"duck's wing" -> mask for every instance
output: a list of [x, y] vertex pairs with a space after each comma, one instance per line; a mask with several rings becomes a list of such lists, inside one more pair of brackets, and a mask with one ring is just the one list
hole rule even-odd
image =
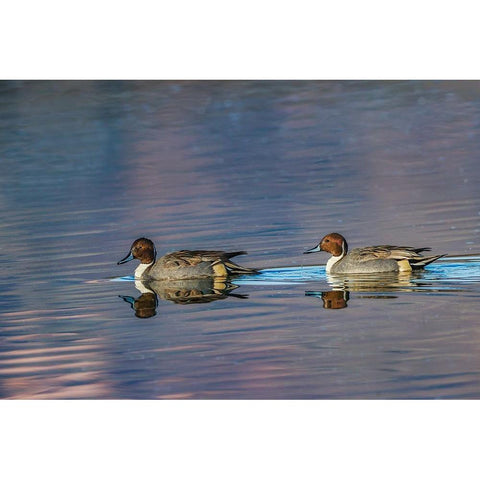
[[182, 250], [167, 254], [161, 258], [162, 266], [164, 268], [179, 268], [192, 267], [204, 263], [212, 265], [223, 263], [230, 273], [253, 273], [255, 270], [240, 266], [230, 261], [230, 258], [248, 253], [244, 251], [228, 252], [221, 251], [193, 250]]
[[[189, 267], [196, 266], [204, 262], [212, 263], [213, 260], [212, 255], [208, 256], [204, 255], [205, 251], [194, 251], [182, 250], [167, 254], [161, 258], [162, 266], [164, 268], [185, 268]], [[215, 252], [209, 252], [211, 254]]]
[[366, 261], [378, 259], [391, 259], [395, 260], [414, 259], [422, 258], [421, 252], [432, 250], [428, 247], [417, 248], [406, 246], [380, 245], [369, 247], [357, 248], [352, 250], [352, 254], [358, 257], [358, 261]]

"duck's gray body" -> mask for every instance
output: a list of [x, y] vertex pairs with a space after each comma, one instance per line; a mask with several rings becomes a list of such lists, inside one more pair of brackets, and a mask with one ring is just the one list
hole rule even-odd
[[229, 260], [233, 257], [247, 252], [198, 251], [191, 251], [183, 250], [168, 254], [158, 259], [154, 263], [143, 268], [144, 264], [140, 264], [135, 273], [135, 277], [144, 280], [176, 280], [215, 277], [225, 277], [231, 274], [254, 273], [253, 269], [242, 267]]
[[381, 273], [407, 271], [414, 269], [419, 269], [441, 257], [442, 255], [427, 257], [420, 255], [420, 253], [430, 248], [418, 248], [401, 246], [383, 245], [369, 247], [357, 248], [352, 249], [348, 254], [336, 260], [337, 257], [330, 257], [329, 273]]
[[138, 238], [132, 245], [128, 255], [118, 262], [119, 265], [135, 259], [140, 260], [140, 264], [135, 271], [135, 278], [142, 281], [159, 280], [181, 280], [212, 277], [217, 278], [225, 278], [230, 275], [250, 274], [257, 273], [256, 269], [241, 266], [229, 260], [233, 257], [247, 253], [243, 251], [231, 252], [199, 250], [184, 250], [173, 252], [156, 259], [156, 250], [152, 241], [145, 238]]
[[429, 246], [420, 248], [405, 246], [381, 245], [367, 247], [355, 248], [349, 251], [347, 242], [343, 236], [337, 233], [332, 233], [325, 236], [317, 246], [303, 253], [310, 253], [322, 251], [328, 252], [332, 255], [327, 262], [326, 267], [326, 272], [334, 274], [373, 273], [404, 272], [409, 272], [415, 269], [420, 269], [444, 255], [439, 255], [427, 257], [422, 256], [421, 253], [430, 250]]

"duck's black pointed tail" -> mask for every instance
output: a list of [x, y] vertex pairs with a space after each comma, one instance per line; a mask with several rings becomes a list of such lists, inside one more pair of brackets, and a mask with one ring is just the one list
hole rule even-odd
[[236, 275], [245, 274], [255, 274], [260, 272], [257, 269], [246, 267], [241, 266], [230, 261], [226, 261], [225, 266], [229, 274], [238, 274]]
[[250, 274], [255, 274], [259, 272], [257, 269], [246, 267], [241, 266], [231, 261], [230, 262], [230, 258], [240, 255], [246, 254], [246, 251], [239, 251], [235, 252], [227, 252], [227, 259], [223, 262], [229, 274], [235, 275]]
[[413, 259], [409, 259], [411, 267], [414, 269], [420, 269], [440, 258], [446, 256], [446, 254], [441, 254], [443, 255], [438, 255], [434, 256], [417, 258]]

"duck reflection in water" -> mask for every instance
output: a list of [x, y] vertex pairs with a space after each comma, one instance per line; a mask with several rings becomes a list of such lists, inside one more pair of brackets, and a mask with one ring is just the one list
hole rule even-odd
[[158, 298], [180, 304], [190, 304], [207, 303], [232, 297], [244, 299], [249, 297], [245, 295], [232, 293], [238, 286], [226, 281], [225, 279], [207, 278], [200, 278], [198, 279], [168, 281], [155, 281], [143, 282], [139, 280], [135, 280], [135, 287], [140, 291], [141, 295], [136, 298], [129, 296], [119, 296], [130, 305], [134, 309], [136, 317], [143, 318], [153, 317], [156, 313], [156, 308], [158, 304]]
[[329, 291], [306, 291], [304, 295], [317, 297], [322, 299], [324, 308], [329, 309], [336, 309], [347, 308], [347, 304], [350, 299], [350, 292], [367, 293], [372, 293], [369, 295], [362, 295], [362, 298], [389, 299], [398, 297], [395, 295], [385, 295], [385, 293], [422, 291], [425, 287], [432, 285], [429, 283], [418, 281], [422, 276], [422, 272], [401, 272], [399, 273], [388, 273], [372, 275], [365, 274], [333, 275], [327, 274], [327, 280], [332, 289]]
[[135, 311], [135, 315], [139, 318], [148, 318], [156, 315], [156, 308], [158, 304], [158, 300], [156, 294], [152, 292], [144, 292], [139, 297], [135, 298], [131, 296], [126, 296], [120, 295], [119, 297], [131, 305], [131, 308]]
[[313, 296], [321, 298], [323, 302], [323, 307], [326, 309], [339, 309], [347, 307], [347, 303], [349, 299], [349, 291], [333, 290], [331, 291], [320, 292], [310, 291], [306, 291], [305, 294], [307, 296]]

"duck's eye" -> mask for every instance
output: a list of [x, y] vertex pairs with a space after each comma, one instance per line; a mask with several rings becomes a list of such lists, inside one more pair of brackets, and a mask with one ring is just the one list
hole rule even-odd
[[329, 239], [325, 239], [325, 242], [328, 243], [329, 243]]

